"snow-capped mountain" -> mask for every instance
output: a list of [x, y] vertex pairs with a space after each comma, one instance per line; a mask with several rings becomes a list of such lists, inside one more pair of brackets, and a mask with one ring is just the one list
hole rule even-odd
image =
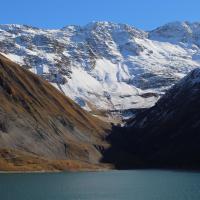
[[200, 66], [200, 23], [178, 22], [167, 24], [152, 31], [146, 32], [125, 24], [118, 24], [107, 22], [94, 22], [84, 26], [68, 26], [58, 30], [45, 30], [23, 25], [0, 25], [0, 52], [26, 68], [48, 80], [56, 87], [83, 107], [88, 110], [113, 110], [120, 109], [139, 108], [152, 106], [166, 89], [193, 69]]

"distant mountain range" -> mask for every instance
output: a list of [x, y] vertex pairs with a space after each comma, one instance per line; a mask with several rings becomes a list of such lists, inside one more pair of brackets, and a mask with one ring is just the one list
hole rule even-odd
[[50, 82], [63, 93], [71, 98], [83, 108], [89, 111], [121, 110], [132, 108], [144, 108], [152, 106], [166, 90], [193, 69], [200, 66], [200, 23], [178, 22], [170, 23], [151, 31], [146, 32], [125, 24], [117, 24], [109, 22], [94, 22], [83, 26], [68, 26], [58, 30], [46, 30], [24, 25], [0, 25], [0, 52], [25, 68], [41, 76]]

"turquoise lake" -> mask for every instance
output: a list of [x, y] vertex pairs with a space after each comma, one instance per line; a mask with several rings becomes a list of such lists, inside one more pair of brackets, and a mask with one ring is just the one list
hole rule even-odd
[[196, 172], [173, 171], [157, 170], [132, 170], [128, 171], [118, 171], [96, 172], [76, 172], [54, 173], [14, 174], [0, 174], [0, 199], [3, 200], [200, 200], [200, 173]]

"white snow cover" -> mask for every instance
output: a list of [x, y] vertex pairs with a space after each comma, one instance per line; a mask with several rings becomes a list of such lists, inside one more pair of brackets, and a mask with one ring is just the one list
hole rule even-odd
[[161, 94], [178, 80], [183, 77], [193, 69], [200, 66], [200, 23], [178, 22], [170, 23], [149, 32], [145, 32], [125, 24], [117, 24], [109, 22], [93, 22], [85, 26], [68, 26], [58, 30], [45, 30], [23, 25], [0, 25], [0, 51], [5, 55], [21, 65], [25, 65], [31, 72], [37, 73], [36, 67], [43, 66], [43, 73], [49, 73], [52, 66], [56, 67], [61, 75], [66, 78], [67, 82], [63, 84], [54, 82], [52, 84], [87, 110], [91, 110], [94, 105], [97, 109], [108, 110], [150, 107], [155, 103]]

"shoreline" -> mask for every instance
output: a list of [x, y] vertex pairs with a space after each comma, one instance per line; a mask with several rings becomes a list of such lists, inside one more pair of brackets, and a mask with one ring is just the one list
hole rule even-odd
[[144, 168], [138, 169], [140, 168], [130, 169], [112, 169], [106, 168], [104, 169], [95, 169], [97, 170], [91, 169], [73, 170], [47, 170], [29, 171], [0, 171], [0, 174], [43, 174], [47, 173], [51, 174], [56, 173], [73, 173], [90, 172], [105, 172], [120, 171], [124, 172], [129, 171], [163, 171], [180, 172], [186, 172], [191, 173], [193, 172], [200, 173], [200, 169], [184, 169], [170, 168], [166, 169], [160, 168]]
[[98, 172], [113, 171], [126, 171], [124, 170], [111, 169], [107, 168], [103, 168], [101, 169], [84, 169], [78, 170], [74, 169], [73, 171], [73, 169], [69, 170], [71, 169], [67, 170], [44, 170], [28, 171], [0, 171], [0, 174], [21, 174], [19, 173], [23, 174], [24, 172], [24, 174], [35, 173], [35, 174], [42, 173], [58, 173], [71, 172], [69, 173], [75, 172], [73, 173], [80, 172]]

